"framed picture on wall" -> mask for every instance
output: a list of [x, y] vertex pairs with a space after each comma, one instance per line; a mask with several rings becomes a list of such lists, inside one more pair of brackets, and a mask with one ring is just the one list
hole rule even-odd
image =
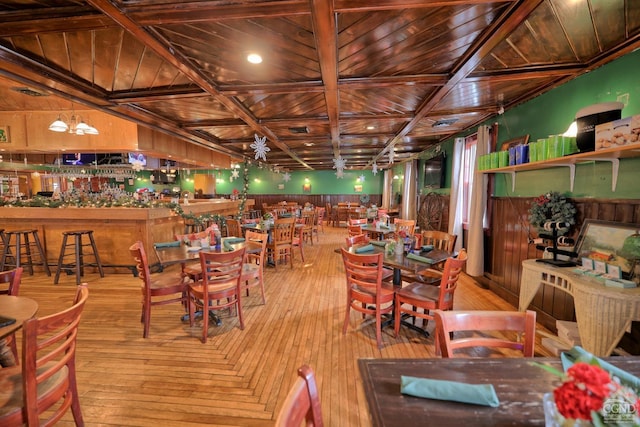
[[9, 131], [9, 126], [4, 125], [0, 125], [0, 143], [8, 143], [10, 142]]
[[307, 183], [306, 183], [304, 184], [303, 185], [303, 192], [310, 192], [311, 190], [311, 184]]
[[354, 192], [359, 193], [361, 193], [363, 190], [363, 186], [360, 184], [358, 184], [354, 186]]
[[576, 243], [576, 252], [579, 258], [588, 258], [594, 260], [594, 267], [597, 262], [609, 264], [612, 268], [619, 267], [623, 278], [628, 279], [633, 276], [634, 268], [640, 259], [640, 236], [638, 232], [640, 228], [639, 224], [633, 224], [587, 219], [583, 225]]

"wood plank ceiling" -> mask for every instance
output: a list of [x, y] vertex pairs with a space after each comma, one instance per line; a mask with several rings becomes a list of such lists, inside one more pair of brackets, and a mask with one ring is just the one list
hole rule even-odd
[[[254, 158], [254, 135], [267, 136], [267, 164], [286, 170], [334, 168], [333, 159], [342, 156], [348, 168], [387, 168], [392, 157], [397, 162], [417, 157], [428, 148], [497, 114], [640, 47], [640, 0], [402, 0], [380, 1], [342, 0], [207, 1], [145, 0], [0, 0], [0, 111], [59, 110], [75, 102], [170, 133], [192, 143], [230, 154], [235, 158]], [[10, 88], [22, 85], [49, 95], [31, 98]], [[247, 62], [246, 55], [259, 52], [264, 61], [256, 66]]]

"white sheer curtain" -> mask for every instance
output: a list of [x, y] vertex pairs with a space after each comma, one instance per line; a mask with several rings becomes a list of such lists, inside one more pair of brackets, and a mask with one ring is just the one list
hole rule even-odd
[[[482, 276], [484, 273], [484, 229], [487, 200], [487, 187], [488, 179], [486, 174], [476, 174], [471, 187], [469, 221], [469, 243], [467, 248], [468, 254], [468, 258], [466, 266], [466, 272], [472, 276]], [[490, 135], [488, 126], [479, 126], [477, 136], [477, 147], [474, 160], [470, 170], [476, 170], [475, 166], [480, 155], [488, 154]]]
[[463, 174], [464, 176], [463, 160], [465, 152], [465, 138], [455, 138], [454, 145], [452, 163], [452, 179], [450, 196], [449, 217], [449, 227], [448, 232], [459, 237], [456, 240], [455, 250], [458, 251], [462, 248], [463, 240], [463, 213], [462, 209], [464, 205], [463, 200]]

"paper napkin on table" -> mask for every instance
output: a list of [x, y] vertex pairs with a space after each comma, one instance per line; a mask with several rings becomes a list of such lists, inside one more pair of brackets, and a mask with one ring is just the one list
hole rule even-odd
[[565, 371], [575, 363], [580, 362], [585, 362], [591, 364], [595, 362], [603, 369], [608, 372], [613, 376], [618, 378], [622, 384], [633, 388], [637, 390], [640, 389], [640, 379], [632, 374], [609, 363], [595, 356], [581, 347], [579, 346], [575, 346], [571, 349], [560, 354], [561, 359], [564, 371]]
[[374, 248], [372, 244], [368, 244], [363, 246], [358, 247], [355, 249], [355, 253], [359, 253], [372, 252], [374, 251]]
[[385, 247], [383, 246], [385, 246], [387, 242], [385, 241], [376, 240], [372, 240], [371, 242], [370, 240], [370, 244], [377, 246]]
[[425, 263], [432, 264], [435, 262], [432, 259], [418, 255], [413, 253], [409, 253], [406, 257], [413, 260]]
[[401, 376], [401, 393], [417, 397], [466, 403], [495, 407], [498, 407], [500, 403], [492, 384], [470, 384], [451, 381], [439, 380], [406, 376]]
[[179, 241], [171, 241], [169, 242], [159, 242], [154, 244], [155, 247], [158, 248], [177, 247], [179, 247], [181, 242]]

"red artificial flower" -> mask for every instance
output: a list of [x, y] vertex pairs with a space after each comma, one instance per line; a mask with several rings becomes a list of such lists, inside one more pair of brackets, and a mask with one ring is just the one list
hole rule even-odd
[[581, 362], [575, 364], [566, 371], [569, 379], [554, 391], [554, 398], [559, 411], [565, 418], [591, 420], [591, 412], [600, 410], [605, 399], [614, 388], [614, 384], [611, 379], [609, 374], [598, 366]]

